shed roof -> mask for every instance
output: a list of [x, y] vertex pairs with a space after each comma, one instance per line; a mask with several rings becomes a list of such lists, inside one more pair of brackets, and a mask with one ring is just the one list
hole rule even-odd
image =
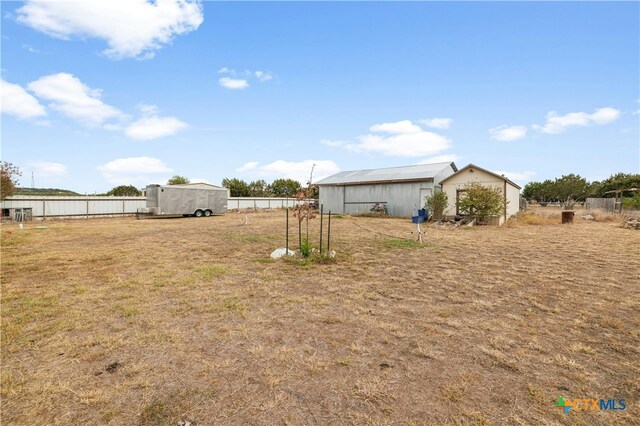
[[521, 187], [503, 175], [498, 174], [478, 166], [473, 164], [468, 164], [468, 165], [457, 171], [451, 175], [447, 176], [446, 178], [441, 181], [441, 184], [452, 178], [457, 175], [469, 169], [474, 168], [481, 171], [500, 179], [508, 183], [518, 189], [521, 189]]
[[201, 182], [195, 182], [191, 183], [183, 184], [169, 185], [173, 187], [184, 188], [191, 188], [208, 189], [212, 188], [217, 189], [222, 189], [224, 188], [213, 184], [212, 184]]
[[400, 182], [425, 180], [432, 179], [447, 167], [451, 167], [454, 171], [458, 170], [453, 162], [437, 163], [385, 168], [349, 171], [343, 171], [328, 177], [317, 182], [318, 185], [339, 185], [358, 184], [388, 182]]

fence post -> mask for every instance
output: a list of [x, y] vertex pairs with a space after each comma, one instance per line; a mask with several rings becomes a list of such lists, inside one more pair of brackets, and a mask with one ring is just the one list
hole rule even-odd
[[327, 246], [327, 252], [330, 256], [330, 240], [331, 222], [331, 210], [329, 210], [328, 217], [328, 227]]
[[322, 253], [322, 245], [323, 239], [322, 241], [323, 235], [323, 204], [321, 204], [320, 207], [320, 234], [319, 251], [321, 255]]

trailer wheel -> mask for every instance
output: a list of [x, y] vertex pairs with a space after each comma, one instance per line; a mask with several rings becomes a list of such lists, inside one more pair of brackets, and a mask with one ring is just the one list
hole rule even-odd
[[204, 216], [206, 217], [210, 217], [212, 215], [212, 211], [207, 209], [207, 210], [204, 211]]
[[203, 212], [202, 210], [196, 210], [194, 214], [196, 218], [197, 217], [202, 217], [204, 213]]

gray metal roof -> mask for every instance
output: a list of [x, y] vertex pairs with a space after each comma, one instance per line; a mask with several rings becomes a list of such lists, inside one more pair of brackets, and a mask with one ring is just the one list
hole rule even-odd
[[335, 185], [358, 184], [382, 182], [412, 181], [433, 179], [439, 173], [448, 167], [452, 167], [454, 172], [458, 170], [453, 162], [443, 162], [441, 163], [426, 164], [398, 167], [350, 171], [343, 171], [328, 177], [317, 182], [318, 185]]

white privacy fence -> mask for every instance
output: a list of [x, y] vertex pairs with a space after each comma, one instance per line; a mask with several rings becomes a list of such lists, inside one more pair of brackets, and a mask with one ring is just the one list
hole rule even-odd
[[[41, 218], [66, 217], [129, 215], [135, 214], [138, 209], [146, 207], [146, 197], [91, 196], [17, 196], [9, 197], [1, 202], [1, 209], [31, 208], [33, 217]], [[227, 209], [261, 209], [292, 207], [301, 201], [293, 198], [243, 197], [230, 197], [227, 204]]]
[[2, 201], [2, 209], [27, 208], [31, 208], [33, 217], [39, 217], [43, 218], [52, 217], [67, 217], [135, 214], [138, 208], [142, 208], [146, 206], [146, 197], [140, 197], [94, 196], [47, 196], [43, 197], [27, 196], [12, 196]]
[[248, 208], [259, 209], [278, 208], [293, 207], [297, 204], [303, 202], [302, 200], [298, 200], [295, 198], [286, 198], [264, 197], [229, 197], [227, 205], [227, 209], [243, 209]]

